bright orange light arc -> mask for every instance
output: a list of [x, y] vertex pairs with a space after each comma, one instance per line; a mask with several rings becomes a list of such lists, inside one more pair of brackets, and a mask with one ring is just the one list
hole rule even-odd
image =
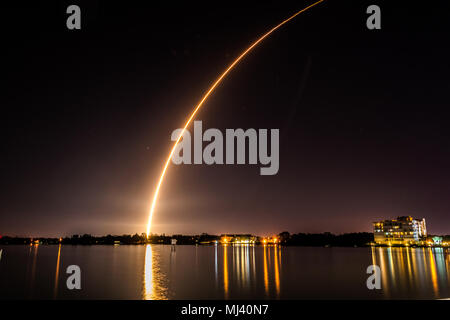
[[250, 45], [242, 54], [238, 56], [224, 72], [219, 76], [200, 101], [195, 108], [186, 122], [176, 141], [173, 146], [169, 155], [166, 161], [159, 179], [153, 198], [152, 202], [146, 231], [147, 237], [149, 236], [151, 227], [152, 219], [161, 186], [164, 179], [165, 174], [170, 163], [172, 157], [179, 142], [185, 131], [191, 122], [198, 111], [210, 95], [223, 79], [234, 67], [241, 60], [256, 46], [268, 36], [283, 25], [293, 19], [298, 15], [303, 12], [324, 1], [325, 0], [321, 0], [316, 2], [297, 12], [267, 32]]

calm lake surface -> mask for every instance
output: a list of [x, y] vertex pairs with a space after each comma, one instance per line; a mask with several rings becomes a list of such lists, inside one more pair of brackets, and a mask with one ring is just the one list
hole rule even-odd
[[[447, 248], [332, 248], [255, 246], [251, 245], [221, 246], [177, 246], [173, 248], [169, 245], [107, 246], [35, 245], [29, 246], [9, 245], [0, 247], [3, 251], [0, 263], [0, 299], [438, 299], [450, 297], [450, 255]], [[366, 273], [367, 266], [375, 264], [381, 267], [381, 290], [368, 290], [366, 280], [370, 275]], [[66, 284], [69, 275], [65, 272], [69, 265], [78, 265], [81, 270], [81, 290], [68, 290]]]

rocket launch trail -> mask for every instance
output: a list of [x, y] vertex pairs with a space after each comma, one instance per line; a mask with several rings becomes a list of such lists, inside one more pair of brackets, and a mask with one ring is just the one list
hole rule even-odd
[[182, 130], [174, 144], [168, 157], [165, 163], [157, 184], [153, 197], [150, 210], [146, 233], [148, 238], [150, 233], [151, 225], [154, 212], [160, 189], [164, 179], [169, 164], [177, 145], [185, 131], [192, 121], [199, 110], [215, 89], [232, 69], [253, 49], [261, 42], [271, 34], [282, 26], [290, 21], [300, 14], [324, 1], [325, 0], [320, 0], [302, 9], [280, 23], [271, 29], [256, 40], [231, 63], [227, 68], [214, 82], [196, 106], [185, 123]]

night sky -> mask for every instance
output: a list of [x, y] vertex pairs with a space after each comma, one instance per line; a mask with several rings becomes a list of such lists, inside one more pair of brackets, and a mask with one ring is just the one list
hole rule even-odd
[[[216, 90], [196, 118], [206, 128], [280, 128], [280, 170], [276, 176], [259, 176], [259, 165], [170, 165], [154, 215], [152, 233], [254, 233], [260, 235], [288, 232], [348, 232], [371, 231], [373, 221], [407, 215], [426, 218], [430, 234], [450, 234], [450, 130], [449, 125], [450, 55], [448, 11], [437, 1], [424, 8], [406, 1], [396, 1], [396, 8], [385, 1], [356, 1], [326, 0], [276, 31], [239, 64]], [[53, 236], [89, 233], [97, 235], [145, 232], [151, 200], [161, 169], [172, 145], [170, 137], [173, 130], [180, 127], [211, 83], [252, 41], [286, 18], [315, 1], [284, 1], [148, 2], [74, 1], [2, 4], [1, 39], [1, 71], [4, 81], [0, 102], [2, 149], [1, 162], [0, 235]], [[82, 30], [67, 31], [65, 9], [70, 4], [79, 4], [82, 11]], [[366, 9], [369, 4], [381, 5], [382, 30], [366, 29]]]

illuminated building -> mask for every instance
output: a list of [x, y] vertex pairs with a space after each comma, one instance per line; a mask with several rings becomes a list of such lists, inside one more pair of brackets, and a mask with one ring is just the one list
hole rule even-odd
[[403, 216], [393, 220], [386, 220], [373, 223], [374, 231], [374, 240], [376, 244], [381, 245], [421, 245], [425, 243], [427, 235], [425, 219], [414, 219], [410, 216]]
[[277, 236], [272, 236], [274, 237], [267, 237], [263, 238], [261, 242], [264, 244], [276, 244], [280, 242]]
[[233, 235], [223, 234], [222, 236], [221, 234], [220, 242], [225, 244], [229, 243], [238, 244], [250, 244], [255, 243], [256, 239], [256, 237], [250, 234], [239, 234]]
[[433, 244], [433, 245], [437, 245], [438, 246], [442, 245], [442, 243], [443, 237], [435, 236], [432, 238]]

